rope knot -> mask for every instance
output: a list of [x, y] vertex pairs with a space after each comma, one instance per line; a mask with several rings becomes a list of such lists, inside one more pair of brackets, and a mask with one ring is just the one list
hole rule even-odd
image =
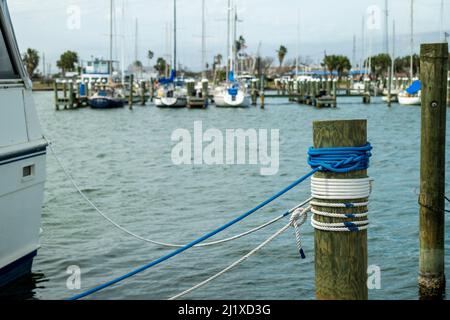
[[306, 256], [302, 247], [302, 245], [300, 227], [302, 225], [306, 222], [307, 218], [307, 214], [311, 211], [311, 206], [307, 206], [309, 207], [300, 207], [295, 209], [292, 213], [290, 219], [290, 224], [294, 229], [295, 231], [296, 243], [301, 259], [305, 259], [307, 257]]

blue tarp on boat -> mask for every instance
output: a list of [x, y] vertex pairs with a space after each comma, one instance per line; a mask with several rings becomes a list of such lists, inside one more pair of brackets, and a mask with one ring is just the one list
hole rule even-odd
[[172, 69], [170, 78], [164, 78], [166, 77], [160, 78], [158, 82], [161, 84], [168, 84], [174, 82], [176, 74], [176, 72], [177, 71], [173, 70]]
[[411, 85], [411, 86], [406, 89], [406, 92], [411, 95], [417, 94], [421, 89], [421, 84], [420, 80], [415, 80]]
[[229, 79], [227, 79], [231, 82], [234, 82], [235, 80], [234, 76], [234, 72], [232, 71], [230, 71], [229, 74]]

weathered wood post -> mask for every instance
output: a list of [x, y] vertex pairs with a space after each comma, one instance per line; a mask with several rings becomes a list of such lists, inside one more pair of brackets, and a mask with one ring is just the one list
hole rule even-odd
[[[357, 232], [335, 232], [315, 230], [315, 270], [316, 298], [320, 300], [368, 300], [367, 273], [368, 263], [367, 240], [367, 230], [361, 230]], [[361, 147], [367, 143], [367, 120], [344, 120], [342, 121], [319, 121], [313, 123], [314, 148], [349, 147]], [[315, 174], [315, 178], [342, 179], [356, 179], [367, 178], [367, 170], [363, 170], [342, 174], [319, 172]], [[355, 214], [367, 212], [368, 207], [338, 208], [325, 208], [312, 206], [317, 210], [324, 212], [343, 214]], [[342, 223], [342, 219], [323, 217], [314, 217], [318, 222], [333, 223]], [[345, 203], [345, 200], [319, 200], [320, 202]], [[365, 202], [369, 199], [354, 200], [360, 202]]]
[[371, 97], [370, 94], [370, 79], [364, 79], [364, 85], [363, 102], [365, 104], [370, 104]]
[[130, 75], [130, 86], [129, 95], [128, 99], [129, 109], [131, 109], [133, 108], [133, 104], [134, 86], [134, 75]]
[[149, 87], [149, 94], [150, 102], [153, 102], [154, 98], [155, 84], [155, 79], [151, 78], [150, 80]]
[[65, 80], [63, 80], [63, 96], [64, 100], [63, 103], [64, 109], [67, 109], [67, 81]]
[[59, 98], [58, 89], [58, 85], [57, 81], [54, 81], [54, 95], [55, 107], [58, 112], [59, 109]]
[[331, 96], [332, 94], [331, 90], [332, 86], [332, 83], [333, 79], [326, 79], [326, 85], [325, 89], [326, 91], [326, 95], [327, 95]]
[[445, 178], [446, 122], [446, 107], [447, 91], [446, 84], [448, 68], [448, 44], [443, 42], [438, 44], [422, 44], [421, 49], [421, 58], [422, 104], [421, 154], [420, 195], [419, 199], [420, 207], [420, 232], [419, 293], [421, 299], [442, 299], [445, 289], [445, 249], [444, 245], [445, 237]]
[[140, 93], [141, 105], [144, 106], [145, 106], [146, 102], [146, 85], [145, 81], [142, 81], [140, 84]]
[[209, 84], [208, 80], [203, 80], [202, 83], [202, 97], [204, 100], [204, 107], [206, 108], [208, 106], [209, 102], [209, 94], [208, 90]]
[[252, 81], [251, 84], [251, 97], [252, 105], [255, 106], [256, 106], [257, 102], [257, 98], [256, 89], [257, 84], [256, 81]]
[[68, 106], [71, 110], [74, 106], [74, 83], [71, 81], [69, 81], [69, 91]]
[[265, 77], [263, 76], [261, 76], [261, 80], [260, 87], [261, 85], [260, 94], [260, 105], [261, 109], [264, 109], [265, 107]]

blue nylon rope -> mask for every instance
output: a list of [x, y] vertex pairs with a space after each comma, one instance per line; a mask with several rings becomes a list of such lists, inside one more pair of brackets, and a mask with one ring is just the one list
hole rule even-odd
[[369, 167], [369, 160], [372, 155], [372, 147], [370, 143], [368, 143], [361, 147], [339, 148], [326, 148], [318, 149], [310, 148], [308, 154], [308, 163], [313, 169], [317, 168], [321, 168], [321, 171], [328, 171], [338, 173], [347, 173], [352, 171], [365, 170]]
[[[308, 163], [312, 166], [312, 171], [297, 180], [287, 187], [252, 209], [228, 223], [215, 230], [168, 254], [126, 274], [68, 299], [69, 300], [78, 300], [91, 295], [125, 280], [182, 253], [202, 242], [203, 242], [243, 220], [288, 192], [306, 180], [319, 171], [330, 171], [339, 173], [348, 172], [356, 170], [363, 170], [368, 168], [372, 148], [369, 142], [366, 146], [359, 148], [334, 148], [318, 149], [310, 148], [308, 153], [309, 155]], [[287, 212], [283, 216], [287, 216], [291, 213]]]

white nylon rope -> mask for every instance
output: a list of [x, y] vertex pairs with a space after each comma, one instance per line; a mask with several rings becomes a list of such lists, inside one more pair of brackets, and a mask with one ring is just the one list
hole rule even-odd
[[295, 227], [296, 231], [297, 244], [301, 246], [300, 235], [299, 231], [297, 231], [300, 226], [306, 222], [307, 218], [307, 213], [310, 211], [311, 207], [307, 207], [305, 208], [297, 208], [292, 214], [289, 224], [288, 224], [271, 236], [257, 247], [244, 256], [213, 276], [183, 292], [172, 297], [168, 300], [175, 300], [180, 298], [208, 284], [216, 279], [234, 268], [258, 252], [286, 231], [291, 227]]
[[312, 197], [316, 199], [327, 200], [349, 200], [364, 199], [370, 197], [372, 186], [372, 179], [368, 178], [360, 179], [331, 179], [317, 178], [313, 177], [311, 180], [311, 187]]
[[[372, 185], [373, 181], [371, 178], [355, 179], [329, 179], [312, 177], [311, 182], [311, 192], [314, 199], [310, 204], [315, 207], [330, 208], [358, 208], [369, 206], [369, 201], [360, 202], [354, 202], [363, 199], [369, 198], [372, 191]], [[311, 219], [311, 224], [316, 230], [335, 232], [351, 232], [367, 230], [369, 224], [368, 215], [368, 211], [359, 213], [329, 213], [312, 207], [311, 211], [314, 215]], [[341, 219], [359, 219], [366, 218], [365, 220], [339, 223], [330, 223], [320, 222], [315, 219], [316, 216]], [[347, 200], [347, 203], [327, 203], [319, 200]]]
[[[116, 228], [138, 240], [160, 246], [174, 248], [180, 248], [185, 246], [183, 245], [166, 243], [153, 240], [142, 237], [125, 228], [110, 218], [91, 201], [80, 188], [72, 176], [68, 171], [59, 158], [54, 149], [51, 142], [44, 137], [47, 142], [50, 149], [60, 168], [83, 199], [102, 217]], [[233, 241], [254, 233], [271, 225], [283, 219], [286, 215], [281, 215], [255, 228], [241, 234], [225, 239], [212, 242], [208, 242], [194, 246], [196, 247], [205, 247], [222, 244]], [[289, 211], [291, 213], [309, 203], [313, 199], [310, 198]]]

